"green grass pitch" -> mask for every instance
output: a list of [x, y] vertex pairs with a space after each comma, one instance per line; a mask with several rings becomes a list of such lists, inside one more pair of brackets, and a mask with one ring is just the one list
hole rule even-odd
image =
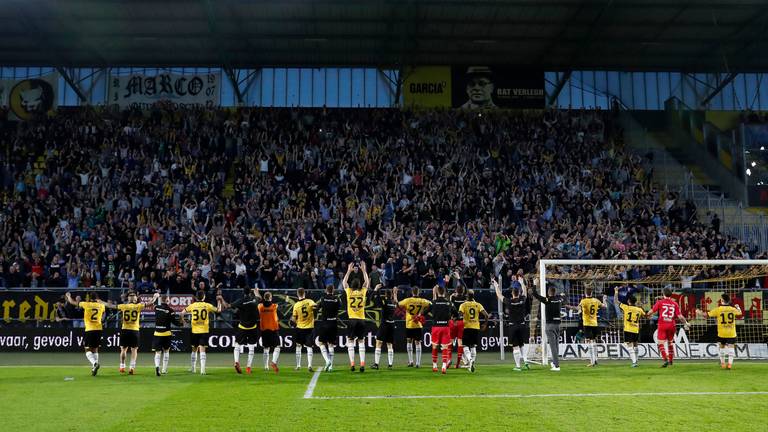
[[[496, 356], [482, 355], [476, 374], [452, 369], [447, 376], [432, 373], [430, 368], [412, 369], [403, 366], [404, 356], [396, 356], [396, 369], [350, 373], [346, 365], [346, 351], [338, 351], [336, 369], [331, 373], [320, 373], [310, 397], [308, 391], [313, 373], [292, 370], [295, 362], [293, 352], [282, 355], [279, 375], [261, 370], [261, 352], [256, 354], [254, 375], [237, 375], [231, 367], [231, 355], [210, 354], [208, 376], [188, 374], [189, 353], [172, 353], [169, 376], [155, 377], [150, 353], [140, 353], [137, 376], [121, 376], [117, 369], [117, 354], [101, 354], [102, 370], [94, 379], [82, 354], [0, 354], [0, 405], [2, 413], [2, 431], [117, 431], [136, 430], [159, 431], [354, 431], [507, 431], [511, 430], [562, 431], [730, 430], [739, 426], [751, 431], [768, 431], [768, 362], [736, 361], [734, 371], [722, 371], [716, 362], [680, 361], [670, 369], [659, 369], [659, 362], [642, 362], [640, 368], [631, 369], [627, 362], [609, 361], [591, 370], [582, 362], [564, 362], [559, 374], [534, 364], [530, 371], [514, 372], [509, 362], [501, 363]], [[323, 360], [315, 355], [316, 366]]]

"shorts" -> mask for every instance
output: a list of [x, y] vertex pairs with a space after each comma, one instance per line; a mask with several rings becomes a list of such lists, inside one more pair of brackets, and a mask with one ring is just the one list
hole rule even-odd
[[473, 347], [479, 345], [479, 329], [464, 329], [463, 332], [462, 344], [466, 347]]
[[119, 346], [122, 347], [134, 348], [138, 348], [139, 344], [139, 331], [135, 330], [120, 330], [120, 341]]
[[451, 320], [449, 323], [450, 333], [451, 340], [456, 339], [463, 340], [464, 326], [464, 320]]
[[263, 348], [275, 348], [281, 346], [280, 339], [278, 331], [274, 330], [262, 330], [261, 335], [261, 344]]
[[527, 325], [519, 324], [515, 324], [511, 326], [509, 339], [512, 347], [522, 347], [528, 342], [529, 338], [529, 328]]
[[379, 328], [376, 336], [376, 340], [386, 343], [394, 343], [394, 332], [395, 328], [393, 322], [382, 322]]
[[624, 342], [627, 343], [637, 343], [639, 340], [639, 333], [627, 332], [626, 330], [624, 333]]
[[664, 328], [658, 328], [657, 333], [657, 339], [660, 340], [667, 340], [674, 341], [676, 331], [676, 327], [666, 327]]
[[409, 339], [421, 341], [423, 337], [423, 328], [406, 328], [406, 338]]
[[171, 345], [172, 336], [154, 336], [153, 340], [152, 351], [165, 351], [170, 349]]
[[338, 344], [338, 332], [337, 321], [334, 320], [330, 321], [322, 321], [318, 322], [317, 327], [317, 337], [321, 343], [332, 344]]
[[190, 344], [193, 347], [200, 346], [207, 347], [208, 343], [209, 333], [191, 333]]
[[364, 339], [367, 333], [365, 322], [365, 320], [355, 319], [350, 319], [348, 325], [348, 337], [351, 339], [357, 338], [358, 339]]
[[295, 343], [300, 345], [307, 346], [314, 346], [314, 335], [313, 337], [314, 330], [313, 328], [303, 329], [297, 328], [295, 332]]
[[597, 326], [583, 326], [583, 332], [585, 339], [592, 340], [596, 340], [600, 333], [599, 327]]
[[723, 345], [734, 345], [736, 342], [736, 338], [728, 338], [718, 337], [718, 342]]
[[102, 330], [93, 330], [89, 331], [85, 331], [84, 344], [85, 348], [99, 348], [101, 343], [102, 335]]
[[238, 345], [253, 345], [258, 344], [259, 335], [258, 334], [258, 328], [256, 327], [252, 329], [243, 329], [238, 327], [236, 332], [236, 336], [235, 340]]
[[432, 345], [449, 345], [451, 342], [450, 334], [450, 330], [448, 326], [433, 326], [431, 332]]

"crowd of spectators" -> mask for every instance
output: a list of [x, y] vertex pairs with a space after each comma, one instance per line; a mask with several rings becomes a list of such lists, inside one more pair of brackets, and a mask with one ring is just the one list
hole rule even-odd
[[598, 111], [553, 110], [543, 113], [314, 109], [176, 109], [158, 104], [149, 112], [82, 109], [60, 112], [45, 121], [3, 123], [0, 176], [0, 283], [5, 286], [131, 287], [143, 292], [158, 290], [184, 293], [220, 287], [318, 288], [337, 283], [348, 262], [366, 260], [373, 284], [430, 286], [442, 282], [444, 274], [458, 272], [468, 287], [488, 287], [492, 276], [534, 272], [538, 258], [754, 258], [759, 253], [719, 232], [719, 223], [700, 222], [694, 205], [656, 187], [651, 179], [652, 161], [629, 153], [624, 147], [621, 131], [609, 114]]

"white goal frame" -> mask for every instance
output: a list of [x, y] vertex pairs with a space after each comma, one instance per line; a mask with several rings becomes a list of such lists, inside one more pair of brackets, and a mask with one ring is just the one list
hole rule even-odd
[[[543, 259], [539, 261], [539, 291], [540, 295], [546, 297], [547, 294], [546, 273], [547, 266], [558, 265], [589, 266], [630, 266], [634, 265], [655, 266], [686, 266], [707, 265], [711, 266], [716, 265], [741, 265], [746, 266], [753, 265], [768, 265], [768, 260], [754, 260], [748, 259], [726, 260], [722, 259], [708, 260], [645, 260], [589, 259], [585, 260], [575, 259]], [[542, 358], [542, 365], [547, 365], [548, 356], [547, 351], [548, 347], [546, 331], [546, 312], [545, 305], [542, 301], [540, 305], [541, 346]]]

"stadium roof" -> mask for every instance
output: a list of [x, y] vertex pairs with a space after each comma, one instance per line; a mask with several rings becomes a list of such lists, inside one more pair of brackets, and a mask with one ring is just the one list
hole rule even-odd
[[233, 0], [5, 0], [0, 11], [0, 64], [9, 65], [104, 66], [210, 66], [253, 67], [263, 65], [365, 65], [387, 67], [398, 65], [492, 63], [548, 70], [585, 69], [708, 71], [768, 71], [767, 38], [768, 0], [695, 1], [647, 0], [586, 1], [570, 0]]

